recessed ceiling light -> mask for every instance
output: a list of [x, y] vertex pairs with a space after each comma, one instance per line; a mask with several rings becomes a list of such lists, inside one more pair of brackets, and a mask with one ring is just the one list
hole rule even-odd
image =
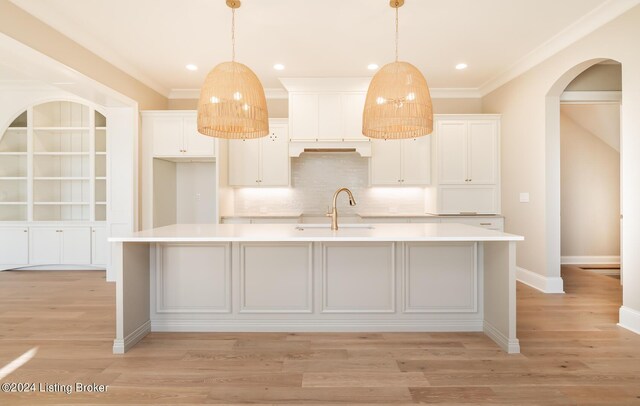
[[285, 66], [282, 64], [278, 63], [273, 66], [273, 68], [276, 70], [280, 70], [280, 71], [285, 69]]
[[374, 63], [367, 65], [367, 69], [372, 70], [376, 70], [380, 67], [376, 64]]
[[467, 68], [469, 66], [465, 63], [460, 63], [455, 66], [455, 68], [458, 70], [463, 70]]
[[194, 64], [187, 64], [185, 67], [186, 69], [190, 71], [194, 71], [198, 70], [198, 66]]

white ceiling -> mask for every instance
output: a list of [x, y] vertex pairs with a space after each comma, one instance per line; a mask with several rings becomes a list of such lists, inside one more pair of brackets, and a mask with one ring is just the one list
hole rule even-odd
[[[431, 87], [476, 90], [499, 85], [501, 78], [516, 74], [554, 52], [629, 8], [636, 0], [407, 0], [400, 12], [400, 58], [412, 62], [424, 73]], [[217, 64], [230, 58], [230, 11], [223, 0], [11, 0], [17, 5], [148, 85], [166, 95], [175, 89], [198, 89], [208, 71]], [[242, 0], [242, 6], [237, 13], [237, 60], [250, 66], [257, 74], [266, 88], [281, 88], [278, 77], [368, 76], [373, 74], [365, 68], [370, 63], [384, 64], [392, 60], [394, 52], [394, 15], [386, 0]], [[464, 71], [455, 71], [454, 66], [462, 61], [470, 66]], [[188, 72], [185, 67], [189, 62], [201, 67], [197, 72]], [[286, 70], [279, 72], [272, 68], [275, 62], [286, 64]]]

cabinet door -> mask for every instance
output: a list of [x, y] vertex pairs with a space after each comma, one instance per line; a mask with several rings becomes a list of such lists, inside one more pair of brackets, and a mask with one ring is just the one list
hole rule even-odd
[[249, 139], [245, 140], [229, 140], [229, 160], [228, 164], [229, 174], [229, 184], [232, 186], [245, 186], [254, 187], [259, 186], [260, 175], [259, 171], [260, 165], [260, 147], [261, 139]]
[[92, 230], [91, 240], [92, 246], [92, 264], [97, 265], [107, 265], [107, 255], [109, 248], [109, 244], [107, 241], [107, 236], [106, 227], [93, 227]]
[[261, 179], [260, 186], [289, 186], [289, 162], [287, 128], [286, 126], [273, 126], [268, 136], [261, 139]]
[[184, 151], [183, 155], [187, 156], [208, 157], [215, 157], [215, 139], [201, 134], [197, 130], [197, 116], [192, 116], [184, 117]]
[[362, 94], [351, 94], [343, 96], [344, 124], [345, 122], [344, 139], [346, 140], [365, 141], [369, 141], [370, 139], [362, 134], [363, 114], [366, 96], [366, 92]]
[[319, 98], [317, 94], [295, 94], [290, 96], [290, 129], [291, 131], [290, 136], [291, 140], [306, 141], [314, 141], [319, 137], [318, 133], [319, 129], [318, 127], [319, 105]]
[[467, 123], [464, 121], [443, 121], [438, 123], [437, 132], [439, 171], [439, 178], [440, 184], [466, 184], [468, 179], [467, 174]]
[[480, 121], [478, 122], [469, 122], [468, 127], [469, 167], [468, 176], [471, 184], [496, 184], [497, 176], [497, 154], [498, 150], [497, 143], [497, 126], [495, 121]]
[[378, 140], [376, 139], [372, 141], [372, 155], [370, 159], [370, 182], [372, 186], [389, 185], [401, 185], [401, 150], [402, 142], [399, 140]]
[[89, 227], [66, 227], [61, 229], [62, 231], [61, 236], [62, 234], [61, 264], [78, 265], [86, 265], [91, 264], [91, 235]]
[[183, 118], [180, 116], [165, 117], [155, 116], [149, 118], [148, 124], [152, 127], [151, 134], [153, 134], [153, 150], [155, 156], [178, 156], [182, 155], [183, 145]]
[[420, 137], [401, 141], [402, 145], [402, 185], [427, 185], [431, 183], [431, 135]]
[[344, 129], [342, 98], [341, 94], [322, 94], [318, 96], [318, 139], [325, 141], [341, 141], [344, 137], [343, 133]]
[[28, 256], [29, 234], [27, 228], [20, 227], [0, 228], [0, 263], [4, 265], [27, 265], [29, 260]]
[[59, 264], [61, 259], [60, 255], [61, 241], [61, 229], [53, 227], [31, 227], [29, 234], [29, 263], [34, 265], [51, 264]]

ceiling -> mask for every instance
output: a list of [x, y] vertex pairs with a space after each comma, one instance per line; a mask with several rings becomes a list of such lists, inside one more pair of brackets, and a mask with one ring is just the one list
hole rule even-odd
[[[400, 59], [412, 62], [425, 74], [431, 88], [456, 89], [479, 91], [524, 67], [537, 62], [531, 57], [544, 55], [543, 48], [557, 51], [584, 34], [587, 26], [591, 30], [616, 16], [606, 9], [614, 8], [616, 0], [408, 0], [400, 10]], [[166, 96], [176, 89], [198, 89], [212, 66], [230, 59], [230, 11], [222, 0], [12, 0], [15, 4]], [[366, 67], [372, 62], [382, 66], [394, 57], [394, 13], [385, 0], [243, 0], [236, 19], [237, 60], [251, 66], [266, 88], [282, 88], [277, 77], [359, 77], [373, 75]], [[186, 64], [196, 64], [200, 69], [194, 73], [185, 69]], [[469, 64], [466, 70], [458, 71], [453, 66], [462, 62]], [[275, 62], [287, 65], [284, 71], [273, 70]]]

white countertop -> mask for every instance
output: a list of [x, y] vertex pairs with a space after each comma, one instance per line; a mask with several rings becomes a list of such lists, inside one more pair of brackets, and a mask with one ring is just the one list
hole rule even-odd
[[291, 242], [302, 241], [426, 241], [523, 241], [524, 237], [487, 229], [457, 223], [437, 224], [342, 224], [339, 230], [333, 231], [325, 224], [219, 224], [178, 224], [137, 232], [127, 236], [109, 238], [109, 242], [200, 242], [265, 241]]

